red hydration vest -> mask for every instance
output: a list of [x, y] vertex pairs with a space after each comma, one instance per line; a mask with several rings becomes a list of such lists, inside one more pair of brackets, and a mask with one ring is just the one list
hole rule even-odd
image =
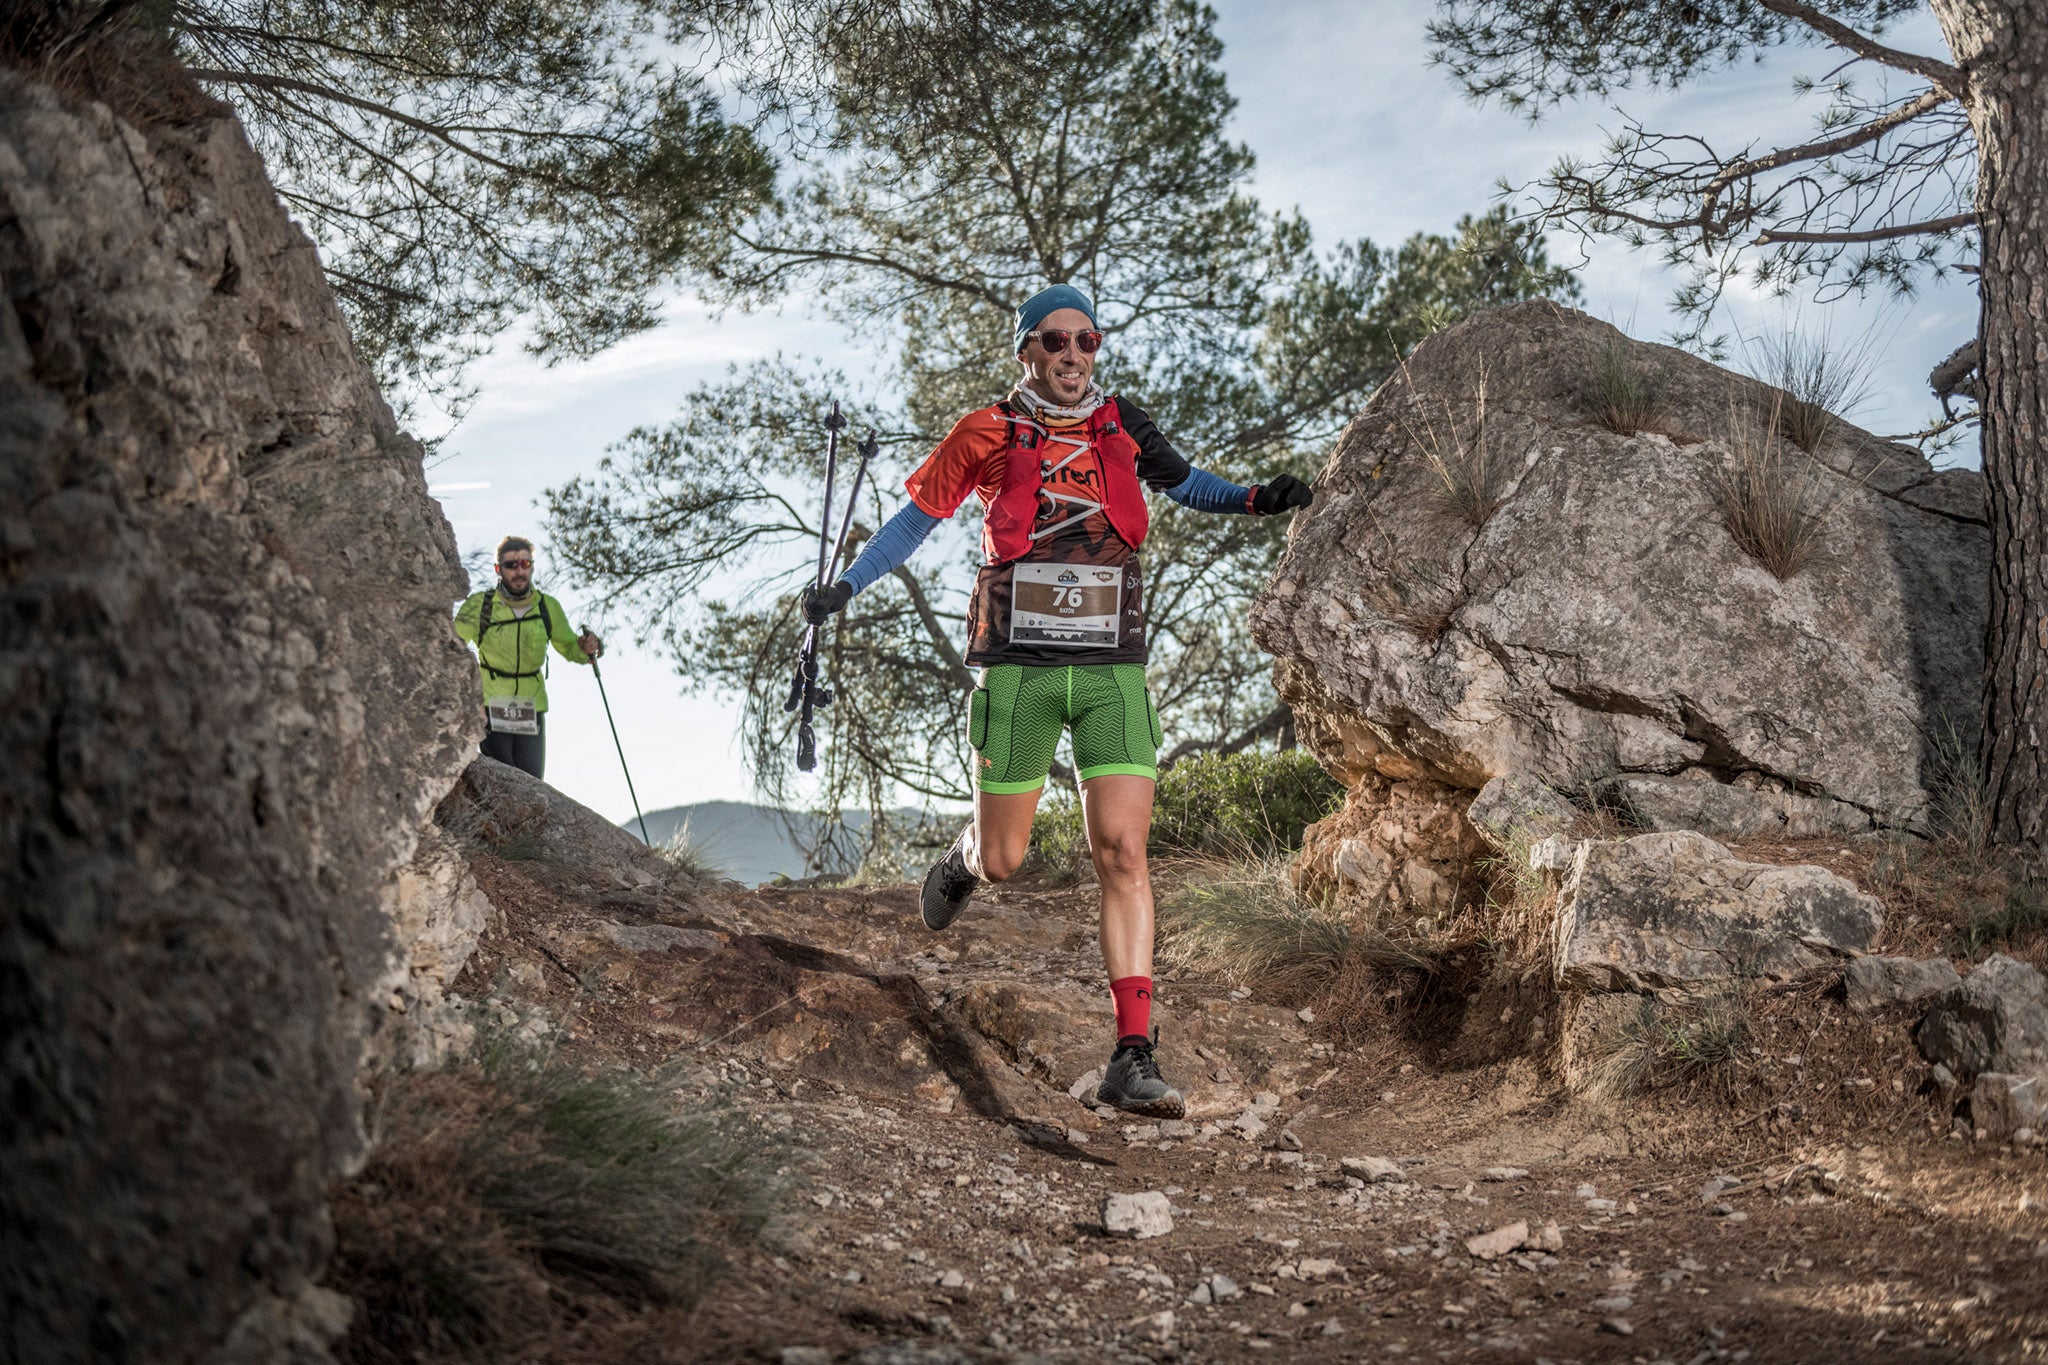
[[[986, 562], [996, 564], [1026, 558], [1032, 547], [1031, 532], [1037, 518], [1040, 491], [1051, 451], [1066, 449], [1059, 441], [1048, 445], [1037, 427], [1023, 421], [1010, 421], [1010, 441], [1006, 448], [999, 492], [985, 510], [983, 543]], [[1085, 422], [1103, 477], [1103, 511], [1116, 535], [1135, 550], [1141, 546], [1149, 526], [1149, 512], [1136, 472], [1137, 444], [1119, 425], [1114, 399], [1106, 399]]]

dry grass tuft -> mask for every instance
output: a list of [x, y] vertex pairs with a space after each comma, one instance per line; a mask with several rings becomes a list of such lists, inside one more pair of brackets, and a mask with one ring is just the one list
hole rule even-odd
[[1507, 498], [1516, 470], [1495, 439], [1489, 439], [1487, 407], [1488, 377], [1483, 369], [1477, 380], [1472, 415], [1463, 423], [1444, 399], [1442, 428], [1430, 417], [1426, 405], [1418, 401], [1421, 429], [1401, 423], [1411, 442], [1420, 449], [1438, 485], [1432, 490], [1436, 506], [1444, 513], [1474, 528], [1482, 527]]
[[1992, 799], [1989, 781], [1979, 753], [1975, 733], [1957, 726], [1952, 717], [1942, 716], [1928, 730], [1925, 781], [1933, 800], [1932, 820], [1937, 836], [1948, 841], [1968, 858], [1982, 861], [1991, 851]]
[[1159, 955], [1174, 965], [1213, 973], [1237, 983], [1263, 985], [1297, 993], [1319, 989], [1353, 973], [1392, 969], [1432, 972], [1440, 945], [1417, 933], [1393, 934], [1363, 912], [1346, 913], [1327, 900], [1305, 897], [1296, 889], [1289, 857], [1273, 856], [1242, 859], [1215, 857], [1189, 859], [1174, 866], [1176, 888], [1163, 898], [1159, 911]]
[[1666, 1091], [1696, 1092], [1708, 1088], [1725, 1099], [1732, 1098], [1738, 1084], [1753, 1027], [1752, 1003], [1748, 991], [1738, 988], [1693, 999], [1666, 999], [1644, 995], [1614, 1023], [1600, 1032], [1588, 1047], [1582, 1092], [1592, 1101], [1616, 1106], [1643, 1095]]
[[607, 1345], [625, 1347], [650, 1308], [689, 1309], [715, 1278], [726, 1254], [759, 1237], [780, 1194], [772, 1149], [721, 1115], [680, 1111], [662, 1078], [639, 1075], [584, 1076], [557, 1057], [497, 1044], [472, 1063], [440, 1072], [409, 1072], [387, 1078], [378, 1097], [376, 1149], [362, 1173], [337, 1191], [333, 1202], [337, 1247], [328, 1282], [357, 1299], [358, 1311], [339, 1352], [343, 1361], [372, 1365], [439, 1357], [511, 1359], [607, 1358]]
[[718, 854], [710, 842], [694, 835], [687, 819], [657, 848], [661, 855], [677, 870], [690, 877], [698, 879], [723, 878], [729, 874], [729, 867]]
[[1627, 340], [1609, 338], [1595, 355], [1587, 395], [1595, 419], [1610, 431], [1623, 435], [1663, 431], [1662, 410], [1667, 378], [1664, 369], [1638, 363]]
[[1782, 396], [1775, 413], [1775, 429], [1809, 455], [1868, 397], [1872, 367], [1872, 338], [1868, 335], [1851, 344], [1840, 344], [1826, 331], [1810, 335], [1789, 329], [1780, 335], [1759, 340], [1760, 362], [1757, 377], [1778, 387]]
[[1470, 601], [1472, 595], [1462, 582], [1419, 563], [1390, 566], [1383, 576], [1370, 582], [1366, 592], [1374, 608], [1386, 619], [1403, 627], [1423, 642], [1433, 644], [1442, 638], [1454, 623], [1457, 615]]
[[55, 3], [49, 0], [17, 5], [12, 19], [0, 23], [0, 65], [23, 72], [73, 103], [102, 103], [123, 120], [140, 127], [182, 122], [222, 112], [226, 107], [208, 96], [187, 75], [159, 18], [164, 7], [153, 5]]
[[1831, 500], [1821, 465], [1804, 454], [1796, 468], [1778, 434], [1784, 401], [1780, 395], [1764, 420], [1750, 419], [1738, 410], [1731, 411], [1727, 441], [1728, 463], [1710, 477], [1725, 526], [1740, 548], [1780, 581], [1788, 580], [1810, 565], [1819, 550]]

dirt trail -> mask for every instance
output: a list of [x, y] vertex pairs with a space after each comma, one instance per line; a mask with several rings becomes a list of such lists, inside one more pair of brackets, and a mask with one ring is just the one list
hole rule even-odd
[[[668, 1068], [686, 1097], [735, 1106], [790, 1155], [792, 1212], [773, 1249], [736, 1267], [674, 1351], [699, 1361], [1614, 1360], [2029, 1359], [2048, 1353], [2048, 1202], [2048, 1167], [2037, 1150], [1980, 1147], [1938, 1129], [1902, 1019], [1860, 1020], [1814, 989], [1763, 1004], [1741, 1095], [1670, 1096], [1607, 1115], [1565, 1100], [1537, 1057], [1446, 1067], [1427, 1029], [1373, 1026], [1345, 1037], [1277, 1002], [1235, 998], [1226, 985], [1194, 978], [1162, 981], [1163, 1066], [1194, 1098], [1184, 1127], [1106, 1121], [1066, 1092], [1106, 1055], [1106, 1014], [1087, 890], [1027, 887], [986, 896], [944, 937], [917, 924], [912, 888], [759, 891], [654, 879], [592, 893], [575, 867], [477, 856], [476, 874], [503, 916], [459, 988], [494, 1000], [503, 1020], [545, 1020], [592, 1062]], [[1102, 1229], [1103, 1198], [1145, 1190], [1168, 1196], [1175, 1226], [1162, 1238], [1116, 1241]], [[1504, 1036], [1529, 1030], [1494, 994], [1433, 1003], [1431, 1029], [1470, 1035], [1477, 1011]], [[1521, 1221], [1530, 1245], [1486, 1259], [1466, 1240]], [[1347, 1173], [1342, 1162], [1375, 1156], [1393, 1164], [1383, 1180]]]

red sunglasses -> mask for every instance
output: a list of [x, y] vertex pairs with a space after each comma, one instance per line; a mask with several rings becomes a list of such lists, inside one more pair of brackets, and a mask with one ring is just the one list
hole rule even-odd
[[529, 559], [508, 559], [500, 562], [500, 568], [507, 570], [513, 570], [531, 568], [533, 561]]
[[1064, 351], [1071, 339], [1082, 354], [1094, 354], [1101, 346], [1105, 335], [1099, 330], [1084, 330], [1077, 333], [1062, 329], [1042, 329], [1026, 333], [1027, 340], [1037, 339], [1046, 354], [1058, 354]]

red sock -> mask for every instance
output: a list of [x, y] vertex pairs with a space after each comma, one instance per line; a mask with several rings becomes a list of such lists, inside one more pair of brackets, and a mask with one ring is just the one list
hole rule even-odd
[[1114, 1001], [1117, 1035], [1120, 1042], [1134, 1037], [1149, 1041], [1153, 981], [1148, 976], [1130, 976], [1112, 981], [1110, 985]]

